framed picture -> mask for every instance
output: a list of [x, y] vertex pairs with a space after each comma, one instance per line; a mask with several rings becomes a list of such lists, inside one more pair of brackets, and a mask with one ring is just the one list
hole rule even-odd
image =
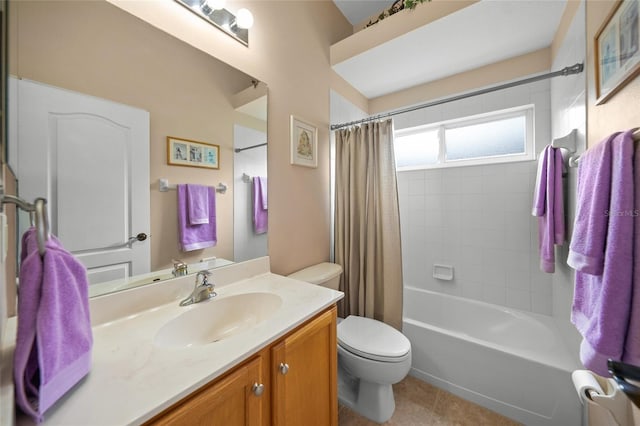
[[211, 144], [168, 136], [167, 139], [167, 163], [171, 165], [199, 167], [213, 169], [219, 169], [219, 145]]
[[640, 41], [639, 20], [640, 0], [619, 0], [613, 11], [605, 20], [603, 25], [596, 34], [595, 39], [596, 99], [596, 104], [603, 104], [640, 72]]
[[290, 119], [290, 136], [291, 164], [315, 168], [318, 164], [317, 153], [317, 128], [311, 124], [300, 119], [292, 115]]

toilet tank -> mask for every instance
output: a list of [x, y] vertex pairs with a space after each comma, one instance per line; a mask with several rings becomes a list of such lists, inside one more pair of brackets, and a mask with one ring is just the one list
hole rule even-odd
[[333, 263], [325, 262], [311, 266], [290, 274], [288, 277], [313, 284], [320, 285], [335, 290], [339, 290], [339, 286], [340, 276], [342, 272], [342, 268], [340, 265]]

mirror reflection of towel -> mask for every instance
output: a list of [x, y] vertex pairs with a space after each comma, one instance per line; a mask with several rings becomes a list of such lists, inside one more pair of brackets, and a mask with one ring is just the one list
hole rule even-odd
[[217, 242], [216, 211], [215, 188], [211, 187], [205, 187], [208, 192], [208, 223], [196, 224], [189, 223], [188, 206], [187, 185], [177, 184], [178, 204], [179, 249], [184, 252], [216, 246]]
[[257, 234], [262, 234], [267, 232], [268, 224], [268, 214], [267, 191], [267, 177], [253, 177], [253, 216], [254, 232]]
[[203, 185], [191, 184], [186, 184], [187, 200], [187, 206], [189, 221], [189, 225], [205, 224], [209, 224], [209, 212], [208, 187]]

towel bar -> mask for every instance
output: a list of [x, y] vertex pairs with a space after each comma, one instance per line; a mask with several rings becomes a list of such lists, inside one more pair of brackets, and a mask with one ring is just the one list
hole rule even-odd
[[577, 129], [573, 129], [570, 133], [563, 137], [554, 139], [551, 144], [552, 147], [557, 148], [566, 149], [570, 155], [567, 162], [569, 167], [577, 167], [579, 155], [571, 155], [576, 153], [577, 147]]
[[[178, 186], [174, 184], [170, 185], [168, 179], [161, 178], [160, 180], [159, 178], [159, 191], [162, 192], [166, 192], [170, 190], [176, 190]], [[224, 194], [225, 194], [228, 188], [228, 186], [221, 182], [215, 187], [217, 193]]]
[[[580, 155], [574, 155], [569, 158], [568, 163], [569, 167], [578, 167], [580, 158]], [[640, 140], [640, 128], [636, 128], [633, 134], [633, 138], [634, 142], [639, 142]]]

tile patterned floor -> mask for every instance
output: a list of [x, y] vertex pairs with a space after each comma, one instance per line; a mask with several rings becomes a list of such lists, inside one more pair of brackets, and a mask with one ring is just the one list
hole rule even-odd
[[[396, 401], [396, 409], [392, 417], [384, 426], [477, 426], [483, 425], [490, 426], [515, 426], [520, 424], [489, 410], [467, 401], [415, 378], [409, 376], [394, 386], [394, 393]], [[377, 424], [361, 416], [344, 406], [339, 406], [339, 426], [377, 426]]]

